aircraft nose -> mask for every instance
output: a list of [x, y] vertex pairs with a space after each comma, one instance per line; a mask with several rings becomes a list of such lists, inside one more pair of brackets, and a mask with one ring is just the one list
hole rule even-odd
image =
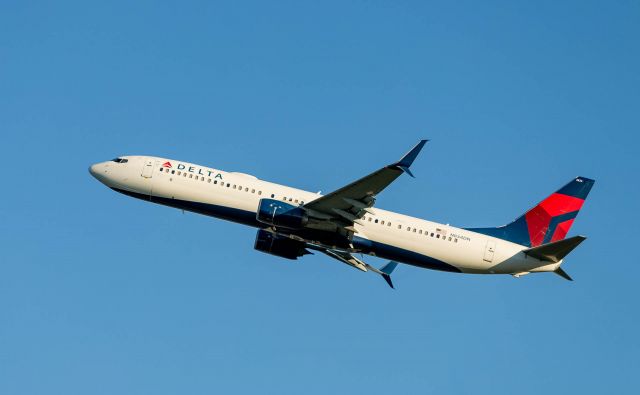
[[98, 168], [97, 164], [94, 164], [89, 167], [89, 172], [92, 176], [96, 177], [96, 176], [98, 172]]
[[91, 165], [88, 170], [91, 175], [95, 178], [101, 182], [103, 182], [107, 175], [107, 169], [105, 165], [105, 163], [97, 163], [92, 165]]

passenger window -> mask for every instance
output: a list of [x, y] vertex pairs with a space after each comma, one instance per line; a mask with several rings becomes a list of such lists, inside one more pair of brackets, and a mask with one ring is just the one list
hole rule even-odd
[[293, 202], [298, 203], [298, 199], [294, 199], [296, 200]]
[[370, 218], [369, 216], [368, 221], [371, 222], [372, 220], [371, 216]]
[[453, 239], [450, 237], [449, 236], [448, 241], [451, 241]]
[[391, 223], [389, 222], [388, 221], [387, 226], [391, 226]]
[[175, 170], [171, 170], [171, 174], [175, 174]]
[[304, 201], [301, 201], [300, 204], [304, 204]]
[[434, 235], [434, 233], [432, 233], [431, 232], [430, 237], [433, 237]]
[[180, 170], [179, 172], [178, 170], [177, 175], [180, 176], [181, 174]]
[[212, 180], [210, 179], [208, 179], [208, 183], [211, 183]]
[[193, 174], [189, 174], [189, 177], [190, 179], [193, 178]]
[[229, 188], [231, 184], [229, 183], [226, 184], [227, 188]]
[[398, 229], [402, 229], [402, 225], [399, 224], [398, 227]]
[[253, 189], [252, 188], [251, 193], [255, 193], [255, 189]]
[[262, 191], [258, 191], [258, 195], [261, 195], [262, 193]]
[[416, 228], [413, 228], [413, 233], [416, 233]]
[[287, 199], [290, 201], [288, 202], [292, 202], [292, 198]]
[[385, 223], [385, 222], [383, 219], [381, 222], [381, 225], [384, 225]]
[[217, 184], [217, 180], [214, 180], [213, 183], [216, 184]]
[[436, 238], [440, 238], [440, 235], [438, 234], [437, 233]]
[[160, 168], [159, 171], [162, 172], [163, 172], [163, 168]]
[[187, 175], [186, 171], [184, 174], [183, 172], [183, 177], [185, 177], [185, 179]]
[[245, 192], [248, 192], [249, 188], [247, 187], [245, 187]]
[[275, 194], [271, 194], [271, 198], [275, 198]]
[[457, 243], [458, 241], [457, 237], [455, 240], [454, 238], [454, 243]]
[[422, 234], [422, 230], [418, 230], [420, 231], [417, 233]]
[[378, 223], [380, 221], [377, 219], [375, 219], [375, 223]]

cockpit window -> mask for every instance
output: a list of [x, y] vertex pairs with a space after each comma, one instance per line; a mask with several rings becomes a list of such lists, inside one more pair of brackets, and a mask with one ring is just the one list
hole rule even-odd
[[117, 163], [127, 163], [128, 161], [128, 159], [120, 158], [117, 158], [110, 160]]

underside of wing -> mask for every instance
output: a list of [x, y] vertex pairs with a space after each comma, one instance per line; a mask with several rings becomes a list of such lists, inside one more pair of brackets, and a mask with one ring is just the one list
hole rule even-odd
[[347, 252], [329, 249], [319, 250], [330, 257], [364, 272], [371, 271], [375, 273], [380, 274], [391, 288], [395, 288], [391, 279], [391, 274], [398, 264], [399, 263], [391, 261], [379, 269], [372, 266], [366, 263], [352, 254]]

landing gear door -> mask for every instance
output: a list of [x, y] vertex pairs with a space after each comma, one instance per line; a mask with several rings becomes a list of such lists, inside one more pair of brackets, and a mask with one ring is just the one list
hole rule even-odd
[[495, 242], [491, 240], [489, 240], [488, 242], [487, 240], [486, 248], [485, 248], [483, 260], [487, 262], [492, 262], [493, 260], [495, 249]]
[[145, 158], [144, 163], [142, 170], [141, 176], [145, 178], [151, 178], [153, 173], [154, 163], [153, 159], [146, 159]]

